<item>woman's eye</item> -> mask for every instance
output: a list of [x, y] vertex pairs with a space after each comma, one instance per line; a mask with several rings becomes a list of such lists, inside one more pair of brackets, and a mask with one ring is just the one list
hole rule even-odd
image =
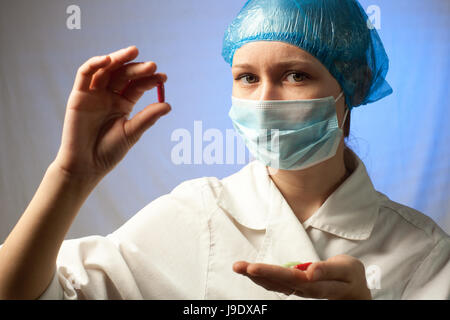
[[[289, 77], [293, 78], [293, 81], [289, 80], [289, 82], [293, 82], [296, 83], [304, 81], [304, 80], [309, 77], [305, 74], [300, 72], [293, 72], [289, 74], [288, 75], [288, 79]], [[258, 81], [257, 77], [251, 74], [245, 74], [236, 78], [235, 80], [239, 81], [239, 80], [243, 79], [243, 83], [246, 84], [252, 84]]]
[[291, 76], [293, 76], [294, 82], [300, 82], [305, 80], [306, 76], [305, 74], [296, 72], [294, 73], [292, 73], [288, 75], [288, 79]]
[[245, 79], [244, 83], [250, 84], [255, 82], [256, 78], [255, 76], [247, 74], [248, 75], [243, 75], [237, 78], [236, 80]]

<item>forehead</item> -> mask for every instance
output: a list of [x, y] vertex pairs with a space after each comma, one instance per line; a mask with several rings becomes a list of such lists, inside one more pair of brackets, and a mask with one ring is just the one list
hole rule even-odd
[[276, 67], [285, 67], [297, 64], [303, 64], [306, 66], [317, 68], [324, 68], [324, 66], [313, 56], [304, 50], [291, 44], [277, 41], [255, 41], [247, 43], [235, 51], [234, 58], [233, 56], [232, 70], [235, 70], [243, 68]]

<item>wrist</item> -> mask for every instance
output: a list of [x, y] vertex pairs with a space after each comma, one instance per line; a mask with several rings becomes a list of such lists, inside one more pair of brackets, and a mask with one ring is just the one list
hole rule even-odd
[[55, 160], [51, 163], [47, 169], [46, 174], [51, 180], [56, 181], [68, 188], [73, 189], [73, 191], [77, 191], [82, 194], [88, 192], [86, 193], [90, 193], [100, 181], [102, 177], [90, 174], [74, 173], [67, 170], [62, 166]]

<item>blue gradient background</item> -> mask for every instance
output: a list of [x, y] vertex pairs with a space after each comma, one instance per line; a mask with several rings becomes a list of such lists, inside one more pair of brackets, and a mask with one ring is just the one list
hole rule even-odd
[[[99, 185], [90, 196], [75, 220], [66, 238], [71, 238], [94, 234], [106, 235], [117, 228], [148, 203], [185, 180], [205, 176], [223, 177], [238, 171], [243, 165], [208, 165], [204, 164], [176, 165], [171, 162], [171, 150], [177, 144], [169, 139], [176, 128], [185, 128], [193, 134], [194, 120], [202, 120], [203, 129], [219, 128], [225, 136], [225, 129], [233, 129], [228, 114], [231, 101], [232, 79], [230, 69], [221, 56], [223, 32], [245, 2], [236, 0], [160, 1], [58, 1], [54, 0], [2, 2], [0, 17], [0, 201], [1, 208], [0, 242], [4, 241], [33, 196], [47, 167], [54, 158], [59, 147], [66, 104], [78, 66], [92, 56], [104, 54], [135, 44], [141, 52], [136, 61], [156, 61], [159, 71], [167, 73], [166, 98], [173, 110], [147, 132], [117, 167]], [[381, 29], [379, 33], [390, 59], [390, 70], [386, 78], [394, 90], [393, 94], [375, 103], [353, 109], [349, 145], [363, 160], [377, 190], [386, 194], [393, 200], [412, 207], [430, 216], [449, 234], [450, 230], [450, 99], [449, 88], [450, 0], [393, 0], [363, 1], [361, 6], [378, 5], [381, 10]], [[74, 3], [81, 7], [81, 30], [69, 30], [66, 26], [66, 7]], [[156, 102], [155, 90], [145, 94], [135, 108], [134, 114], [150, 103]]]

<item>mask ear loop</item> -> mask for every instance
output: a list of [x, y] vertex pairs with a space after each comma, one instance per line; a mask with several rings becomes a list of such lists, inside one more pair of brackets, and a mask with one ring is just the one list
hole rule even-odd
[[342, 90], [341, 92], [337, 98], [335, 100], [336, 103], [343, 95], [344, 93]]
[[[344, 124], [346, 120], [346, 119], [349, 109], [347, 106], [346, 109], [343, 120], [342, 124], [342, 128]], [[344, 93], [342, 90], [341, 92], [337, 98], [335, 100], [336, 103], [343, 95]], [[341, 126], [340, 129], [342, 129]]]
[[[349, 110], [349, 108], [346, 108], [346, 109], [343, 120], [342, 124], [342, 128], [343, 127], [346, 120], [347, 115]], [[340, 129], [342, 129], [341, 127]]]

